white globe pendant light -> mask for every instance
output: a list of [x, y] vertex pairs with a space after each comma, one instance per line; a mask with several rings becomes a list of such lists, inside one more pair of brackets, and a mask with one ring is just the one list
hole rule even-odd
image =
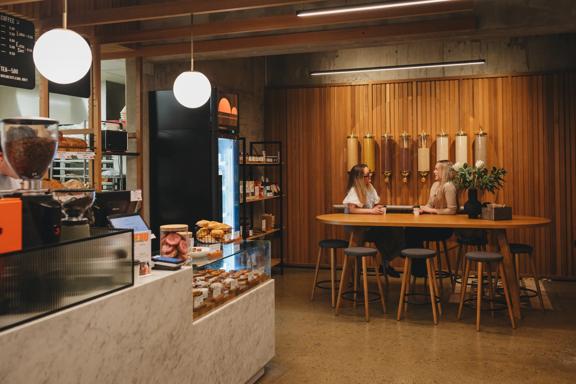
[[185, 107], [190, 108], [198, 108], [205, 104], [210, 99], [211, 93], [211, 84], [208, 78], [202, 73], [194, 70], [194, 61], [193, 36], [191, 36], [191, 70], [183, 72], [175, 79], [173, 86], [173, 93], [178, 102]]
[[92, 55], [91, 50], [84, 38], [74, 31], [67, 29], [67, 1], [65, 0], [64, 5], [63, 23], [65, 27], [53, 29], [41, 35], [36, 42], [33, 51], [33, 59], [36, 67], [43, 76], [54, 83], [65, 84], [69, 84], [77, 81], [84, 77], [91, 67], [92, 61]]
[[179, 103], [188, 108], [198, 108], [205, 104], [209, 99], [211, 95], [211, 86], [210, 82], [206, 76], [200, 72], [194, 71], [187, 71], [180, 74], [176, 79], [173, 86], [174, 95]]

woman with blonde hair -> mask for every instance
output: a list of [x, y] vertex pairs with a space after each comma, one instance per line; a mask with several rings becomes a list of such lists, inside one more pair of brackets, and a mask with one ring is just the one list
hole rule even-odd
[[[373, 175], [369, 168], [366, 164], [357, 164], [350, 170], [348, 179], [347, 190], [347, 194], [343, 202], [346, 207], [347, 212], [353, 214], [385, 214], [385, 208], [379, 204], [380, 198], [371, 182]], [[366, 241], [374, 242], [382, 257], [384, 271], [389, 275], [393, 277], [399, 277], [399, 273], [389, 266], [389, 261], [398, 256], [402, 245], [398, 240], [402, 238], [402, 230], [395, 228], [371, 228], [364, 232], [363, 240]]]
[[[446, 161], [440, 161], [435, 164], [434, 173], [435, 181], [431, 187], [428, 201], [426, 205], [420, 207], [420, 212], [424, 214], [453, 215], [456, 214], [458, 209], [457, 190], [453, 182], [454, 174], [452, 162]], [[446, 240], [451, 237], [453, 233], [453, 229], [449, 228], [406, 228], [405, 233], [405, 239], [406, 247], [411, 248], [422, 248], [425, 241], [441, 241]], [[425, 265], [423, 261], [418, 261], [413, 264], [412, 270], [414, 275], [420, 277], [425, 277], [426, 269]]]
[[430, 190], [430, 196], [427, 204], [421, 207], [421, 213], [449, 215], [456, 214], [458, 209], [457, 190], [453, 182], [454, 173], [451, 162], [447, 161], [439, 161], [436, 165], [434, 171], [435, 181]]

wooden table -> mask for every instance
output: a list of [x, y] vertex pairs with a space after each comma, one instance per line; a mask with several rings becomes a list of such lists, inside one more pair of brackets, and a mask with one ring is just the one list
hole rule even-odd
[[410, 214], [393, 214], [381, 215], [359, 214], [340, 214], [326, 214], [317, 216], [317, 220], [325, 224], [356, 227], [400, 227], [433, 228], [474, 229], [482, 229], [487, 230], [490, 236], [490, 245], [494, 248], [498, 247], [500, 252], [504, 257], [504, 266], [507, 276], [514, 276], [513, 280], [509, 278], [513, 311], [516, 318], [521, 318], [520, 305], [520, 288], [514, 270], [514, 260], [510, 252], [506, 230], [544, 226], [551, 222], [547, 218], [524, 216], [513, 216], [512, 220], [495, 221], [478, 219], [470, 219], [465, 215], [442, 215], [424, 214], [417, 216]]

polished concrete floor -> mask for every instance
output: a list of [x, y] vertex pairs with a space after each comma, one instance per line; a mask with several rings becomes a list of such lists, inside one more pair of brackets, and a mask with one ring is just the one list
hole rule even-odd
[[517, 330], [512, 329], [504, 316], [505, 312], [496, 313], [493, 318], [487, 313], [483, 313], [481, 333], [475, 330], [475, 314], [473, 309], [465, 309], [463, 321], [455, 321], [457, 306], [453, 304], [444, 305], [444, 312], [439, 325], [433, 326], [430, 306], [410, 306], [406, 318], [399, 322], [395, 318], [399, 293], [400, 279], [391, 279], [388, 304], [388, 314], [384, 314], [376, 303], [371, 305], [371, 322], [365, 323], [362, 306], [354, 310], [349, 302], [340, 315], [335, 317], [330, 304], [329, 291], [319, 291], [315, 302], [309, 300], [311, 282], [313, 277], [313, 270], [287, 268], [282, 276], [276, 275], [276, 356], [268, 366], [266, 374], [258, 383], [491, 383], [576, 383], [576, 282], [546, 282], [545, 287], [554, 310], [544, 311], [528, 307], [523, 310], [523, 317]]

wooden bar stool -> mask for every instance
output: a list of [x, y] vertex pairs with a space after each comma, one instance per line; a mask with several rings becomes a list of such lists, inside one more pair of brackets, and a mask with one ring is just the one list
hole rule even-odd
[[488, 242], [486, 234], [483, 231], [483, 235], [479, 237], [457, 237], [458, 249], [456, 267], [454, 271], [454, 277], [452, 280], [452, 292], [456, 292], [455, 291], [456, 284], [459, 280], [461, 284], [464, 269], [464, 262], [463, 262], [465, 253], [472, 247], [476, 249], [476, 251], [486, 251], [486, 249]]
[[521, 286], [520, 290], [527, 292], [532, 292], [532, 295], [525, 295], [531, 297], [538, 296], [541, 307], [544, 311], [544, 304], [540, 284], [540, 278], [536, 271], [536, 267], [535, 262], [533, 256], [533, 247], [527, 244], [516, 243], [509, 244], [510, 251], [514, 258], [515, 264], [514, 262], [516, 277], [521, 283], [522, 279], [519, 273], [519, 259], [521, 255], [526, 255], [528, 259], [528, 263], [530, 267], [532, 276], [527, 276], [533, 278], [536, 286], [536, 290], [534, 290]]
[[412, 264], [413, 260], [426, 260], [427, 280], [429, 287], [429, 292], [432, 309], [434, 324], [438, 325], [438, 314], [441, 313], [441, 306], [439, 296], [438, 288], [436, 284], [436, 273], [433, 259], [436, 254], [436, 251], [422, 248], [409, 248], [401, 251], [401, 255], [405, 257], [400, 297], [397, 314], [397, 321], [401, 320], [402, 315], [405, 311], [406, 296], [410, 295], [409, 290], [410, 280], [412, 269]]
[[[370, 319], [369, 308], [369, 302], [374, 301], [380, 301], [382, 306], [383, 312], [386, 313], [386, 307], [385, 298], [379, 271], [380, 265], [376, 256], [378, 251], [376, 249], [363, 247], [351, 247], [344, 250], [344, 257], [343, 268], [340, 280], [340, 284], [335, 312], [338, 315], [344, 295], [350, 294], [354, 294], [354, 303], [356, 303], [356, 294], [362, 293], [364, 303], [365, 319], [368, 323]], [[355, 287], [354, 290], [344, 290], [350, 270], [350, 262], [356, 263], [361, 258], [363, 287], [363, 292], [358, 292]], [[376, 280], [379, 293], [369, 292], [368, 287], [368, 270], [367, 272], [368, 259], [372, 259], [374, 267]], [[378, 297], [370, 300], [369, 295], [371, 294]]]
[[[477, 262], [477, 292], [476, 315], [476, 330], [480, 332], [480, 325], [481, 309], [483, 290], [483, 269], [484, 263], [490, 269], [490, 264], [497, 264], [497, 269], [502, 280], [504, 293], [508, 311], [508, 315], [512, 324], [512, 328], [516, 329], [516, 324], [512, 309], [508, 283], [503, 265], [503, 256], [499, 253], [479, 251], [466, 253], [465, 258], [465, 270], [460, 297], [457, 319], [461, 321], [465, 295], [468, 285], [468, 280], [470, 276], [471, 264]], [[488, 270], [489, 274], [488, 286], [490, 294], [491, 311], [493, 309], [493, 291], [491, 269]]]
[[[431, 241], [435, 242], [436, 255], [435, 262], [435, 268], [437, 268], [436, 275], [440, 288], [442, 294], [443, 292], [443, 279], [449, 278], [451, 286], [453, 286], [453, 280], [455, 276], [455, 272], [452, 271], [451, 264], [448, 252], [447, 240], [444, 239], [440, 240], [432, 240], [427, 242], [428, 246]], [[446, 263], [447, 271], [443, 271], [442, 258], [442, 251], [443, 249], [444, 258]]]
[[[337, 267], [336, 252], [337, 249], [344, 249], [348, 247], [348, 242], [343, 240], [335, 239], [327, 239], [319, 241], [319, 249], [317, 257], [314, 278], [310, 300], [314, 300], [316, 288], [325, 289], [331, 289], [331, 306], [334, 307], [336, 299], [336, 285], [338, 282], [336, 279], [336, 265]], [[322, 254], [324, 249], [330, 249], [330, 280], [326, 280], [318, 281], [318, 276]], [[327, 283], [330, 283], [330, 287], [323, 286]]]

